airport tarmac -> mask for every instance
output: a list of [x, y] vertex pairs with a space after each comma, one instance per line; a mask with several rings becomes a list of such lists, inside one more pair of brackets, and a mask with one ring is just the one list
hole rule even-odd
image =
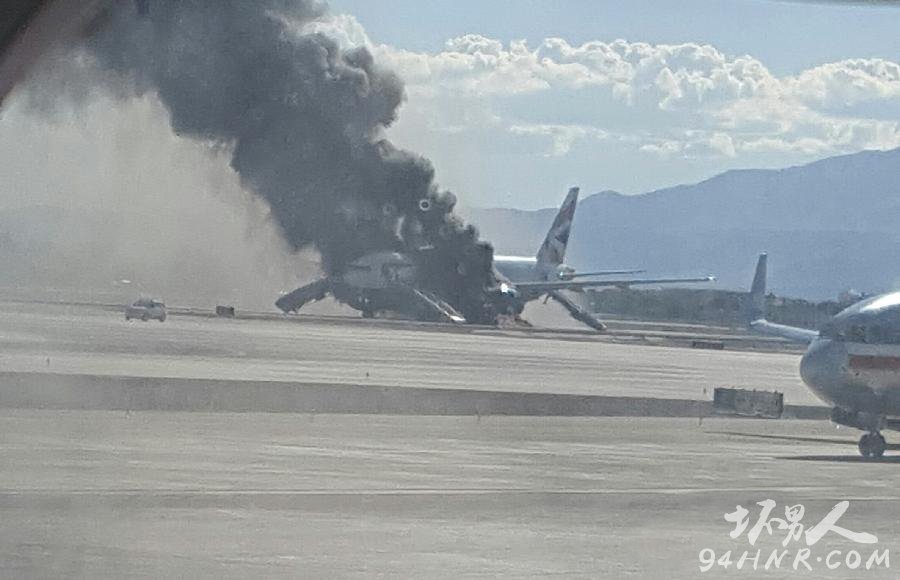
[[[167, 577], [218, 578], [459, 578], [463, 577], [698, 578], [701, 549], [715, 550], [717, 559], [730, 549], [735, 562], [730, 569], [714, 568], [706, 577], [732, 577], [741, 552], [764, 550], [757, 573], [745, 570], [740, 577], [793, 578], [792, 562], [803, 543], [789, 544], [790, 557], [777, 569], [762, 570], [770, 551], [780, 548], [786, 533], [776, 530], [750, 547], [745, 535], [733, 541], [724, 515], [740, 504], [757, 514], [756, 502], [772, 498], [779, 506], [804, 504], [806, 525], [818, 522], [841, 500], [852, 502], [840, 526], [877, 535], [879, 550], [896, 548], [900, 496], [895, 485], [896, 462], [862, 463], [855, 455], [855, 438], [824, 423], [785, 422], [776, 428], [758, 421], [669, 419], [622, 419], [422, 417], [219, 413], [138, 413], [5, 410], [0, 413], [0, 576], [12, 578], [82, 577], [86, 578]], [[831, 533], [813, 547], [809, 577], [894, 578], [894, 570], [828, 570], [816, 558], [857, 549], [867, 560], [873, 549]], [[730, 433], [770, 434], [775, 431], [799, 440], [758, 438]]]
[[[795, 578], [792, 562], [804, 544], [791, 543], [780, 567], [763, 570], [769, 553], [782, 545], [783, 531], [750, 545], [745, 535], [733, 540], [724, 514], [741, 505], [758, 514], [756, 502], [773, 499], [782, 518], [784, 505], [803, 503], [807, 527], [819, 521], [841, 500], [851, 501], [839, 525], [878, 536], [878, 544], [857, 544], [833, 532], [811, 547], [809, 577], [894, 578], [891, 568], [863, 569], [873, 549], [895, 552], [900, 496], [892, 482], [898, 456], [865, 462], [856, 456], [857, 433], [818, 421], [699, 418], [348, 414], [41, 409], [0, 407], [0, 577], [170, 577], [451, 578], [466, 577], [665, 578], [753, 576]], [[569, 340], [517, 331], [455, 331], [364, 321], [334, 323], [325, 319], [233, 320], [174, 315], [164, 323], [125, 323], [120, 314], [98, 308], [0, 303], [0, 391], [21, 388], [8, 377], [98, 377], [107, 383], [155, 377], [174, 381], [166, 388], [193, 388], [189, 379], [255, 388], [260, 384], [300, 390], [315, 387], [432, 389], [452, 394], [488, 390], [506, 393], [708, 400], [715, 385], [783, 391], [793, 404], [815, 404], [798, 379], [796, 354], [623, 345], [603, 340]], [[824, 561], [833, 550], [863, 555], [862, 569], [827, 569]], [[716, 560], [731, 550], [732, 565], [701, 574], [699, 556], [702, 549], [715, 550]], [[734, 570], [741, 552], [763, 550], [758, 571]]]
[[591, 395], [710, 399], [713, 388], [725, 386], [783, 392], [789, 404], [819, 404], [798, 378], [799, 354], [749, 351], [712, 351], [660, 346], [649, 348], [612, 342], [600, 335], [578, 335], [577, 340], [550, 332], [533, 333], [527, 330], [472, 329], [376, 321], [311, 318], [223, 319], [192, 316], [171, 316], [165, 323], [125, 321], [119, 313], [88, 307], [0, 303], [0, 369], [10, 372], [71, 374], [404, 387], [416, 387]]

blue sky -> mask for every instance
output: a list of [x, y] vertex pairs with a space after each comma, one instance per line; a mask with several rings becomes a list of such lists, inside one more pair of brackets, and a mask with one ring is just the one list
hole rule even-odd
[[426, 0], [329, 0], [332, 11], [353, 14], [374, 41], [417, 51], [439, 51], [447, 39], [471, 33], [507, 41], [523, 38], [535, 42], [551, 36], [564, 37], [572, 43], [620, 38], [653, 43], [701, 42], [711, 44], [730, 54], [750, 54], [762, 60], [777, 74], [792, 73], [821, 63], [853, 57], [900, 57], [900, 5], [879, 7], [808, 2], [781, 2], [773, 0], [457, 0]]
[[631, 194], [701, 180], [728, 169], [796, 165], [832, 155], [900, 146], [900, 3], [892, 7], [765, 0], [497, 1], [331, 0], [332, 13], [339, 14], [330, 28], [350, 44], [368, 44], [381, 64], [396, 71], [406, 81], [408, 98], [388, 136], [403, 147], [422, 153], [434, 162], [440, 184], [454, 191], [464, 205], [533, 208], [556, 205], [570, 184], [589, 192], [611, 189]]

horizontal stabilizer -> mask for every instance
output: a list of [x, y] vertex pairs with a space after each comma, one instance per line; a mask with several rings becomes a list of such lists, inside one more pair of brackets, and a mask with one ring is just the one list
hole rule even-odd
[[565, 276], [565, 279], [569, 279], [591, 277], [599, 276], [622, 275], [642, 274], [646, 272], [646, 270], [638, 269], [627, 269], [623, 270], [607, 270], [591, 272], [576, 272]]
[[517, 289], [535, 292], [546, 292], [562, 290], [572, 290], [577, 291], [591, 288], [612, 287], [625, 288], [638, 285], [655, 285], [689, 283], [702, 283], [715, 281], [715, 277], [710, 276], [695, 278], [676, 278], [642, 279], [608, 280], [531, 282], [518, 282], [514, 284]]

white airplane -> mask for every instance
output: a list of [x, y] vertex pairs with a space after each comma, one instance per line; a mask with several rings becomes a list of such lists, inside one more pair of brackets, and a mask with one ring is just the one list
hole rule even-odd
[[565, 255], [577, 205], [579, 188], [571, 187], [535, 257], [508, 256], [496, 255], [494, 259], [494, 267], [499, 279], [516, 291], [522, 304], [546, 295], [562, 305], [575, 319], [600, 332], [607, 328], [596, 316], [584, 309], [561, 292], [566, 290], [579, 291], [590, 288], [609, 287], [628, 287], [636, 285], [651, 285], [708, 282], [716, 280], [711, 276], [696, 278], [626, 279], [576, 280], [580, 278], [640, 273], [644, 270], [610, 270], [580, 273], [564, 263]]
[[859, 441], [859, 453], [865, 457], [882, 457], [887, 446], [881, 431], [885, 429], [900, 430], [900, 292], [887, 293], [864, 300], [847, 308], [836, 315], [818, 331], [767, 322], [765, 304], [767, 265], [767, 254], [762, 254], [759, 258], [748, 302], [748, 320], [750, 328], [761, 333], [780, 337], [810, 345], [800, 361], [800, 377], [814, 394], [832, 407], [831, 419], [834, 423], [866, 431]]
[[564, 263], [564, 259], [578, 198], [579, 188], [573, 187], [569, 191], [537, 255], [533, 257], [494, 255], [495, 269], [508, 280], [516, 282], [535, 282], [553, 280], [569, 280], [586, 277], [643, 273], [645, 270], [609, 270], [581, 273]]

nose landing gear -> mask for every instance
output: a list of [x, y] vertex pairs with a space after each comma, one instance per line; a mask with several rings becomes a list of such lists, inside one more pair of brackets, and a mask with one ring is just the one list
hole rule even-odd
[[862, 435], [858, 445], [860, 453], [863, 457], [870, 458], [878, 458], [882, 457], [886, 449], [886, 443], [885, 439], [880, 432], [873, 432]]

